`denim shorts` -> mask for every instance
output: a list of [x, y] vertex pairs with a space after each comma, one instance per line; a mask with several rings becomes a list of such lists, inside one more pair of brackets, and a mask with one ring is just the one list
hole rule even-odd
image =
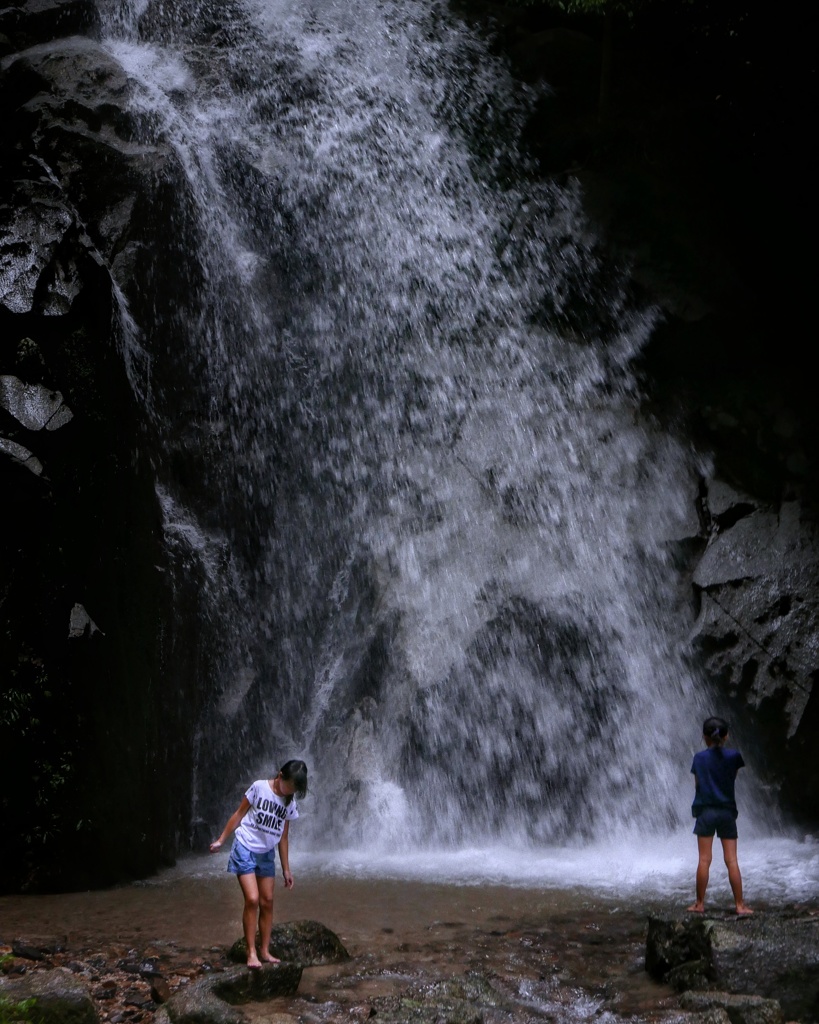
[[271, 878], [275, 876], [275, 848], [263, 853], [255, 853], [247, 849], [238, 839], [234, 839], [226, 871], [239, 875], [245, 875], [254, 874], [258, 877]]
[[706, 837], [713, 837], [715, 833], [721, 839], [736, 839], [738, 836], [736, 824], [737, 813], [729, 808], [704, 808], [697, 817], [693, 830], [696, 835]]

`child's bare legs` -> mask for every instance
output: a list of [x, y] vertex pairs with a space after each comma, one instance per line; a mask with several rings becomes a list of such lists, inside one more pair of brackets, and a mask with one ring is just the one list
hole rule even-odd
[[259, 956], [262, 961], [270, 963], [279, 963], [278, 958], [272, 956], [269, 950], [272, 927], [273, 909], [274, 883], [274, 877], [261, 877], [257, 879], [259, 892], [259, 923], [260, 941]]
[[244, 897], [243, 920], [243, 929], [247, 947], [247, 967], [256, 968], [261, 966], [256, 948], [257, 918], [259, 914], [260, 902], [259, 881], [255, 874], [237, 875]]
[[[255, 873], [237, 876], [244, 896], [243, 928], [247, 946], [247, 967], [259, 968], [262, 962], [275, 963], [281, 962], [270, 954], [269, 949], [272, 927], [274, 882], [273, 878], [257, 877]], [[260, 937], [259, 952], [256, 947], [257, 927]]]
[[690, 912], [704, 913], [704, 900], [709, 878], [712, 855], [713, 836], [697, 836], [699, 857], [696, 875], [696, 902], [685, 909]]
[[743, 902], [742, 881], [737, 859], [737, 839], [721, 839], [723, 854], [728, 874], [729, 881], [735, 901], [737, 915], [748, 915], [754, 911]]

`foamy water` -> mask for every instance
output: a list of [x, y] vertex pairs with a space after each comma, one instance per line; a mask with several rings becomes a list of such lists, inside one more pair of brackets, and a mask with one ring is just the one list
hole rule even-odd
[[[588, 890], [589, 894], [641, 902], [647, 899], [685, 899], [692, 894], [698, 847], [692, 833], [666, 838], [636, 836], [630, 841], [522, 849], [518, 844], [439, 850], [418, 847], [400, 852], [374, 854], [362, 848], [327, 851], [301, 851], [296, 838], [291, 844], [291, 866], [303, 881], [318, 877], [360, 880], [388, 879], [439, 884], [509, 886], [514, 888]], [[819, 898], [819, 838], [808, 835], [739, 839], [739, 859], [748, 901], [756, 899], [775, 904]], [[212, 858], [198, 857], [185, 860], [157, 881], [170, 883], [180, 875], [206, 877], [225, 872], [227, 853]], [[730, 895], [719, 843], [716, 839], [709, 891], [714, 899]]]

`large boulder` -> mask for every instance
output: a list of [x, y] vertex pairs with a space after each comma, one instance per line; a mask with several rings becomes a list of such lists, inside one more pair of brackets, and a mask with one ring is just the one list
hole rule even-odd
[[37, 971], [20, 977], [8, 978], [0, 977], [0, 999], [13, 1004], [35, 999], [35, 1018], [41, 1024], [98, 1024], [98, 1017], [91, 994], [83, 982], [70, 973], [61, 970]]
[[[302, 920], [275, 925], [272, 931], [269, 952], [285, 962], [309, 966], [323, 965], [342, 962], [349, 959], [349, 954], [336, 934], [319, 922], [310, 920]], [[247, 947], [245, 939], [241, 938], [234, 943], [229, 952], [229, 958], [238, 963], [245, 963], [247, 956]]]
[[679, 990], [716, 990], [777, 1000], [788, 1019], [815, 1019], [819, 1011], [819, 918], [808, 914], [767, 912], [748, 917], [722, 917], [695, 915], [652, 916], [649, 920], [646, 948], [646, 970], [655, 979], [669, 983]]

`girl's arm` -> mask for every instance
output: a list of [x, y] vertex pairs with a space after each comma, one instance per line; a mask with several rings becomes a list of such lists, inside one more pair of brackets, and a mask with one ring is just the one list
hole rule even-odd
[[289, 840], [288, 836], [289, 830], [289, 821], [285, 821], [283, 833], [278, 845], [285, 887], [291, 889], [294, 884], [294, 879], [289, 867]]
[[210, 851], [215, 852], [219, 850], [228, 836], [233, 832], [240, 822], [251, 806], [246, 797], [243, 797], [239, 807], [230, 818], [226, 824], [219, 838], [210, 844]]

